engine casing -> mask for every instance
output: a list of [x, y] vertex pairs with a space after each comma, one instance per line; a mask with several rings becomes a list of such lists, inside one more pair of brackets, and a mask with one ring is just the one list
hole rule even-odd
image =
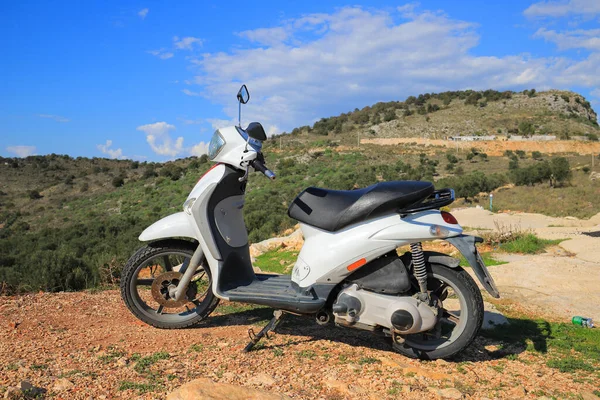
[[[436, 326], [438, 310], [413, 297], [402, 297], [375, 293], [370, 291], [360, 290], [355, 283], [341, 290], [332, 308], [336, 324], [370, 330], [374, 330], [379, 326], [387, 328], [401, 334], [411, 334], [429, 330]], [[402, 309], [404, 315], [409, 314], [412, 319], [412, 325], [406, 329], [400, 329], [392, 324], [392, 317], [395, 312]]]

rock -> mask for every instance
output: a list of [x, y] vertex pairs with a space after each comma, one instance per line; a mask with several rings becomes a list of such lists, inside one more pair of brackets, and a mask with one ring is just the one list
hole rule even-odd
[[259, 373], [248, 380], [249, 383], [260, 385], [269, 386], [274, 385], [275, 381], [272, 376], [269, 375], [264, 373]]
[[351, 371], [357, 371], [361, 370], [361, 367], [359, 365], [355, 364], [347, 364], [347, 369]]
[[23, 393], [20, 388], [16, 387], [8, 387], [4, 394], [4, 399], [11, 400], [15, 400], [22, 399], [23, 395]]
[[600, 180], [600, 173], [598, 172], [591, 172], [590, 175], [589, 179], [593, 181], [594, 180]]
[[328, 388], [329, 389], [336, 390], [342, 394], [346, 394], [349, 392], [349, 388], [348, 384], [345, 383], [334, 379], [329, 379], [323, 382], [324, 386]]
[[593, 393], [588, 391], [583, 391], [579, 393], [579, 394], [583, 400], [597, 400], [600, 398]]
[[445, 399], [462, 399], [463, 395], [458, 389], [454, 388], [446, 388], [442, 389], [431, 387], [427, 389], [432, 393], [436, 394]]
[[20, 390], [25, 394], [30, 397], [34, 397], [40, 396], [46, 393], [46, 389], [34, 386], [30, 382], [26, 381], [21, 381], [20, 385], [19, 386]]
[[294, 232], [287, 236], [268, 239], [264, 241], [250, 245], [250, 253], [251, 257], [257, 257], [266, 252], [272, 250], [282, 247], [287, 248], [291, 250], [299, 250], [304, 242], [301, 230], [298, 227]]
[[508, 394], [510, 398], [522, 398], [526, 397], [526, 392], [524, 388], [520, 386], [517, 386], [507, 391], [507, 395]]
[[167, 400], [291, 400], [291, 398], [282, 394], [273, 393], [246, 387], [223, 383], [218, 383], [206, 378], [203, 378], [194, 380], [183, 385], [167, 396]]
[[71, 389], [74, 385], [74, 384], [67, 379], [66, 378], [63, 378], [56, 380], [52, 388], [54, 392], [59, 392]]
[[116, 362], [118, 366], [124, 367], [128, 365], [129, 361], [127, 358], [123, 357], [120, 357]]

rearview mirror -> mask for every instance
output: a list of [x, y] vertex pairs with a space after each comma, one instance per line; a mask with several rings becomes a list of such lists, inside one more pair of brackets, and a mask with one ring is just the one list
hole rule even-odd
[[249, 100], [250, 96], [247, 88], [245, 84], [242, 86], [237, 94], [237, 98], [240, 103], [242, 104], [246, 104]]

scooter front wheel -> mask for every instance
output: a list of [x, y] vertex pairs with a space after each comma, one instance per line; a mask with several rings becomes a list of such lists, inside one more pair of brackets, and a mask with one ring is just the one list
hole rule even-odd
[[169, 297], [169, 289], [177, 285], [188, 266], [195, 249], [194, 243], [173, 240], [151, 244], [140, 249], [133, 255], [124, 267], [120, 284], [122, 297], [129, 310], [140, 320], [154, 327], [165, 329], [179, 329], [191, 327], [203, 320], [215, 309], [219, 301], [212, 291], [212, 278], [205, 259], [201, 261], [190, 283], [182, 300], [176, 301]]

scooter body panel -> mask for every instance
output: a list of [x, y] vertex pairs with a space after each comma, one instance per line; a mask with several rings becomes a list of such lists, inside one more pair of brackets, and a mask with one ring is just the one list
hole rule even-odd
[[439, 210], [431, 210], [410, 215], [403, 218], [398, 214], [394, 214], [356, 224], [336, 232], [329, 232], [304, 224], [300, 224], [305, 240], [292, 273], [292, 281], [296, 283], [302, 288], [316, 284], [337, 283], [343, 280], [354, 271], [355, 263], [364, 264], [399, 247], [410, 243], [442, 239], [435, 234], [435, 228], [440, 227], [447, 230], [448, 236], [459, 236], [462, 232], [460, 225], [446, 223], [443, 219]]

